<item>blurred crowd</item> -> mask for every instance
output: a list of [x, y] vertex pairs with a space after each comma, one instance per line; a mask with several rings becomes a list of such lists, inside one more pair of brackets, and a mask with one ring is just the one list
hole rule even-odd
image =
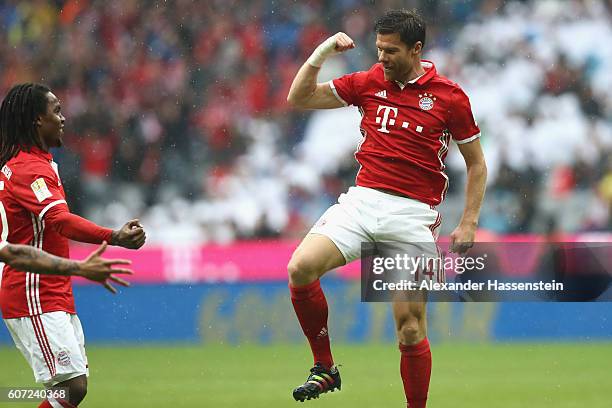
[[[352, 155], [360, 138], [355, 108], [321, 112], [295, 112], [284, 102], [294, 74], [319, 42], [338, 31], [347, 31], [359, 47], [325, 63], [320, 80], [367, 68], [376, 61], [372, 21], [385, 10], [399, 6], [419, 8], [429, 24], [424, 58], [435, 61], [438, 71], [459, 83], [468, 92], [479, 125], [491, 175], [480, 226], [497, 233], [568, 232], [611, 230], [612, 224], [612, 97], [612, 0], [533, 1], [459, 0], [383, 1], [346, 0], [308, 1], [272, 0], [153, 1], [145, 0], [0, 1], [0, 90], [3, 96], [15, 82], [36, 81], [49, 85], [61, 99], [67, 122], [64, 148], [54, 151], [72, 210], [105, 225], [116, 226], [137, 215], [148, 228], [152, 243], [230, 242], [234, 239], [301, 236], [346, 187], [353, 184], [357, 166]], [[453, 148], [447, 162], [452, 187], [442, 208], [446, 233], [458, 222], [463, 206], [464, 164]]]

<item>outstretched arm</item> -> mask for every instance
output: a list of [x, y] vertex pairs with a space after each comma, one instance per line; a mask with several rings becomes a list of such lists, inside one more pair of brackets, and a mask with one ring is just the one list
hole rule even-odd
[[112, 293], [116, 293], [116, 289], [110, 285], [109, 280], [123, 286], [129, 286], [129, 282], [112, 275], [117, 274], [133, 274], [132, 270], [120, 268], [113, 268], [112, 265], [130, 264], [130, 261], [119, 259], [110, 260], [99, 257], [106, 250], [106, 241], [84, 261], [75, 261], [53, 255], [30, 246], [4, 243], [0, 247], [0, 261], [5, 263], [18, 270], [49, 275], [80, 276], [92, 281], [100, 283]]
[[130, 249], [138, 249], [144, 244], [146, 237], [143, 227], [140, 222], [136, 219], [129, 221], [120, 229], [114, 231], [110, 229], [101, 227], [90, 221], [77, 215], [70, 213], [66, 206], [62, 206], [58, 205], [48, 210], [44, 216], [46, 221], [59, 233], [65, 237], [72, 240], [86, 243], [99, 244], [106, 240], [112, 245], [119, 246]]
[[317, 78], [321, 67], [326, 58], [332, 55], [351, 49], [355, 47], [353, 40], [346, 34], [339, 32], [326, 40], [316, 48], [314, 52], [298, 71], [292, 83], [287, 99], [288, 103], [295, 108], [308, 109], [327, 109], [343, 107], [343, 103], [336, 97], [328, 83], [317, 83]]
[[480, 142], [477, 138], [476, 140], [463, 144], [458, 144], [459, 150], [465, 161], [467, 170], [466, 200], [462, 217], [460, 222], [456, 229], [451, 233], [451, 251], [462, 254], [466, 253], [473, 244], [477, 227], [486, 185], [487, 171], [486, 163]]

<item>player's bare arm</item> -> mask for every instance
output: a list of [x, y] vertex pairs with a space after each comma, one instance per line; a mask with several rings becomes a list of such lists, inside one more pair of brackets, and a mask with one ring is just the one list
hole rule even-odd
[[458, 144], [459, 150], [465, 160], [467, 171], [466, 198], [463, 214], [460, 223], [451, 234], [451, 250], [461, 254], [466, 253], [473, 244], [485, 191], [487, 174], [487, 169], [485, 159], [479, 139], [463, 144]]
[[326, 109], [339, 108], [344, 106], [334, 94], [328, 83], [317, 83], [317, 79], [321, 66], [327, 57], [355, 48], [355, 44], [351, 38], [344, 33], [339, 32], [326, 40], [318, 46], [310, 57], [301, 67], [293, 80], [287, 99], [288, 103], [295, 108], [306, 109]]
[[121, 268], [113, 268], [113, 265], [127, 265], [132, 261], [121, 259], [106, 259], [101, 257], [107, 246], [104, 242], [97, 250], [93, 252], [84, 261], [76, 261], [56, 256], [27, 245], [7, 244], [0, 249], [0, 261], [5, 262], [15, 269], [48, 275], [79, 276], [101, 284], [112, 293], [116, 293], [116, 289], [108, 281], [127, 287], [130, 284], [114, 274], [133, 274], [132, 270]]
[[146, 235], [142, 225], [138, 219], [134, 219], [127, 222], [121, 229], [113, 231], [110, 241], [111, 245], [119, 246], [130, 249], [138, 249], [145, 243]]

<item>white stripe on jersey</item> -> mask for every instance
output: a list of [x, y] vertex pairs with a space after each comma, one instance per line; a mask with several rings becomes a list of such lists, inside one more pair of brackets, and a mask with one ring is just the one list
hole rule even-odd
[[[5, 208], [2, 202], [0, 202], [0, 219], [2, 227], [2, 230], [0, 234], [0, 249], [8, 244], [7, 240], [9, 231], [8, 221]], [[1, 288], [2, 277], [2, 273], [4, 269], [5, 263], [0, 262], [0, 286]]]
[[444, 172], [445, 167], [443, 160], [443, 156], [447, 153], [450, 141], [452, 136], [448, 130], [445, 130], [439, 138], [441, 145], [439, 150], [437, 154], [439, 161], [440, 165], [440, 169], [439, 173], [445, 178], [445, 184], [440, 197], [441, 201], [443, 201], [448, 188], [449, 182], [448, 176]]
[[[41, 274], [35, 274], [36, 278], [36, 294], [35, 298], [38, 315], [43, 313], [41, 304], [40, 295], [40, 284]], [[40, 221], [34, 217], [39, 224], [38, 240], [38, 244], [37, 248], [42, 250], [43, 246], [44, 230], [45, 226], [43, 221]]]
[[26, 283], [25, 287], [26, 291], [26, 296], [28, 307], [29, 315], [32, 316], [33, 314], [32, 309], [32, 305], [30, 297], [30, 282], [31, 274], [30, 272], [26, 272]]
[[[26, 274], [26, 296], [30, 315], [35, 315], [42, 314], [42, 308], [40, 300], [40, 274], [28, 272]], [[44, 222], [39, 222], [38, 218], [33, 214], [31, 214], [33, 229], [33, 235], [32, 246], [42, 250], [44, 234]]]
[[36, 283], [35, 290], [35, 297], [36, 303], [35, 307], [37, 308], [37, 312], [38, 314], [42, 314], [42, 309], [40, 299], [40, 293], [39, 289], [40, 285], [40, 274], [35, 274], [35, 279]]
[[66, 204], [66, 201], [64, 200], [57, 200], [55, 201], [50, 203], [41, 211], [39, 215], [39, 219], [42, 219], [48, 210], [53, 207], [59, 204], [63, 204], [62, 203]]

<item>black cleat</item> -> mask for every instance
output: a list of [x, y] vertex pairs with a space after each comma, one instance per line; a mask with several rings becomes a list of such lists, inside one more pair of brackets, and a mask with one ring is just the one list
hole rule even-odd
[[296, 401], [304, 402], [306, 400], [315, 399], [319, 397], [319, 395], [328, 392], [332, 392], [336, 389], [341, 390], [341, 380], [339, 372], [336, 366], [332, 366], [331, 369], [327, 369], [317, 362], [314, 367], [310, 369], [310, 374], [308, 377], [306, 382], [293, 390], [293, 396]]

